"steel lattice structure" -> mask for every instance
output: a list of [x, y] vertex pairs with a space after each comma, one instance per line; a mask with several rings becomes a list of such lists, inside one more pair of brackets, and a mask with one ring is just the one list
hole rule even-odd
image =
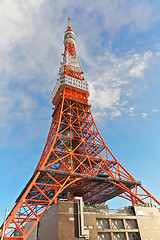
[[148, 200], [151, 204], [155, 202], [159, 206], [160, 202], [156, 199], [137, 181], [127, 171], [117, 160], [105, 143], [96, 125], [90, 109], [88, 102], [89, 93], [88, 84], [82, 76], [81, 65], [75, 49], [75, 37], [70, 25], [70, 17], [68, 20], [68, 28], [64, 36], [64, 49], [63, 60], [59, 72], [60, 76], [52, 93], [52, 101], [55, 106], [54, 112], [52, 117], [52, 121], [47, 140], [40, 160], [32, 177], [18, 198], [14, 207], [7, 217], [6, 221], [5, 230], [6, 235], [4, 239], [26, 240], [29, 235], [44, 213], [53, 202], [57, 203], [58, 199], [66, 196], [72, 200], [76, 196], [82, 196], [85, 203], [92, 205], [96, 203], [103, 203], [117, 196], [124, 198], [135, 204], [145, 204]]

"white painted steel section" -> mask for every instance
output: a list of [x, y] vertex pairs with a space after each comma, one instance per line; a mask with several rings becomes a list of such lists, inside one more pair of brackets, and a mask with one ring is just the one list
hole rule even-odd
[[63, 76], [58, 79], [56, 84], [51, 95], [51, 99], [53, 100], [58, 90], [61, 85], [66, 84], [79, 89], [89, 92], [89, 86], [87, 82], [86, 81], [82, 81], [72, 77], [64, 75], [65, 76]]
[[68, 41], [73, 44], [75, 45], [75, 35], [73, 31], [68, 30], [68, 31], [65, 32], [64, 39], [64, 45], [66, 45]]
[[53, 90], [51, 96], [52, 101], [53, 100], [60, 86], [60, 81], [58, 80]]
[[63, 59], [63, 62], [61, 62], [61, 66], [59, 70], [59, 75], [61, 76], [63, 75], [65, 66], [67, 65], [74, 71], [76, 71], [78, 68], [79, 72], [81, 69], [81, 65], [80, 60], [78, 56], [73, 56], [67, 51], [66, 50], [65, 55]]
[[89, 239], [89, 230], [85, 230], [84, 227], [84, 222], [83, 207], [83, 202], [82, 197], [75, 197], [75, 200], [77, 200], [78, 206], [78, 223], [79, 237], [84, 237], [82, 238], [86, 237], [84, 238]]

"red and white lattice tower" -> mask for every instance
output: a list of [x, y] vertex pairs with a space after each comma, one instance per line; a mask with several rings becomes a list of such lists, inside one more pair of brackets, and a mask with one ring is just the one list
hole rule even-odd
[[[89, 91], [88, 83], [84, 79], [79, 58], [76, 53], [75, 44], [75, 35], [71, 28], [69, 17], [68, 22], [68, 28], [64, 36], [64, 49], [63, 60], [59, 72], [59, 78], [52, 93], [52, 102], [55, 107], [52, 118], [52, 121], [45, 147], [39, 162], [31, 178], [18, 198], [12, 210], [7, 217], [5, 227], [5, 239], [14, 239], [25, 240], [34, 228], [44, 213], [53, 202], [57, 203], [59, 198], [63, 198], [67, 196], [69, 199], [73, 200], [75, 196], [82, 196], [85, 204], [93, 205], [97, 203], [101, 204], [115, 197], [121, 197], [127, 199], [133, 204], [140, 204], [144, 205], [146, 201], [151, 203], [155, 203], [159, 206], [160, 202], [156, 199], [137, 181], [130, 174], [118, 161], [107, 146], [97, 128], [88, 103]], [[30, 226], [29, 229], [24, 226]]]

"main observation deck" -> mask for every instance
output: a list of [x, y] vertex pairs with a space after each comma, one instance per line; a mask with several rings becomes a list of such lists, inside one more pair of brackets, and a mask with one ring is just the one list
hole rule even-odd
[[53, 90], [51, 95], [52, 103], [55, 105], [59, 96], [62, 92], [64, 88], [65, 87], [69, 89], [73, 90], [80, 93], [84, 93], [88, 98], [89, 94], [89, 86], [88, 82], [79, 80], [79, 79], [74, 78], [70, 76], [64, 75], [60, 77], [59, 78]]

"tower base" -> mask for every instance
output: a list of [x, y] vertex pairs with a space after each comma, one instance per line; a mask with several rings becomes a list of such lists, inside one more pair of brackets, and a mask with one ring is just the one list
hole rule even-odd
[[[160, 236], [160, 214], [157, 208], [149, 206], [143, 207], [142, 206], [126, 207], [121, 210], [109, 210], [107, 206], [101, 205], [97, 205], [94, 207], [86, 206], [88, 207], [83, 207], [83, 211], [84, 212], [80, 213], [80, 209], [77, 201], [73, 202], [62, 200], [56, 204], [52, 205], [46, 212], [40, 220], [38, 224], [34, 230], [30, 235], [27, 240], [76, 240], [81, 239], [100, 240], [104, 239], [109, 240], [134, 240], [132, 239], [141, 240], [145, 239], [150, 240], [159, 240]], [[81, 217], [83, 217], [84, 222], [80, 223]]]

